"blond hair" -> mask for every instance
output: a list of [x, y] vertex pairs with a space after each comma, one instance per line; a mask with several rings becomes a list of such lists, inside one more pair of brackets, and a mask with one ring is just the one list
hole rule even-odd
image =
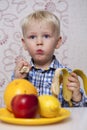
[[33, 13], [32, 13], [23, 19], [21, 24], [22, 30], [23, 35], [25, 35], [27, 26], [31, 24], [33, 20], [34, 21], [37, 22], [35, 21], [41, 22], [45, 21], [47, 23], [54, 25], [55, 28], [57, 32], [58, 37], [60, 34], [60, 22], [57, 16], [50, 12], [43, 10], [41, 11], [37, 11]]

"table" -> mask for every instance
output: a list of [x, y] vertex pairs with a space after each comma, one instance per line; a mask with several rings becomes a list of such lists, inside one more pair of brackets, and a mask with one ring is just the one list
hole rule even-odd
[[55, 124], [48, 125], [38, 126], [24, 126], [18, 125], [8, 124], [0, 121], [0, 129], [9, 130], [87, 130], [87, 109], [86, 107], [83, 107], [79, 108], [65, 108], [71, 111], [71, 116], [68, 118], [62, 121]]

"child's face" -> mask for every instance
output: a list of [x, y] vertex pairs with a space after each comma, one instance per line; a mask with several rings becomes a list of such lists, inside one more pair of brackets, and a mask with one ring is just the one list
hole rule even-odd
[[32, 24], [27, 27], [25, 37], [24, 35], [24, 39], [22, 39], [22, 40], [24, 47], [29, 53], [33, 59], [36, 65], [37, 64], [44, 64], [49, 63], [49, 65], [51, 61], [53, 56], [54, 51], [57, 47], [58, 49], [60, 45], [60, 39], [62, 38], [58, 38], [57, 33], [58, 32], [56, 32], [54, 27], [48, 23], [44, 22], [39, 23], [37, 22], [32, 22]]

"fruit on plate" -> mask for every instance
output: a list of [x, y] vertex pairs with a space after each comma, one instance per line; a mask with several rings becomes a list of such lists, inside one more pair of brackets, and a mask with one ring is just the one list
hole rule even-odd
[[34, 118], [36, 116], [38, 109], [38, 97], [36, 95], [32, 94], [22, 94], [14, 96], [11, 102], [12, 110], [13, 113], [16, 118]]
[[4, 92], [4, 102], [6, 106], [6, 108], [10, 111], [12, 111], [11, 105], [11, 101], [13, 97], [19, 94], [33, 94], [37, 95], [38, 94], [37, 90], [33, 85], [33, 84], [28, 81], [24, 79], [16, 79], [12, 81], [11, 81], [7, 86]]
[[39, 112], [40, 116], [45, 117], [49, 117], [49, 118], [58, 116], [61, 106], [61, 105], [58, 99], [55, 97], [51, 95], [41, 95], [38, 97], [39, 101]]

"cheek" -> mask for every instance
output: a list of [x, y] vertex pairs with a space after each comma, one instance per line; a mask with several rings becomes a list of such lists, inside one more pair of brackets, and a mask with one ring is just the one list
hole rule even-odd
[[33, 51], [32, 46], [27, 46], [27, 50], [30, 52], [32, 52]]
[[48, 46], [48, 48], [46, 48], [47, 55], [48, 53], [49, 55], [55, 52], [53, 51], [55, 50], [54, 46]]
[[35, 51], [34, 52], [34, 47], [30, 45], [27, 47], [27, 50], [31, 56], [33, 56]]
[[32, 45], [28, 40], [26, 40], [26, 44], [27, 50], [31, 50], [32, 48], [33, 43]]
[[49, 51], [50, 49], [51, 51], [55, 49], [56, 46], [54, 42], [53, 41], [50, 45], [49, 43], [47, 47]]

